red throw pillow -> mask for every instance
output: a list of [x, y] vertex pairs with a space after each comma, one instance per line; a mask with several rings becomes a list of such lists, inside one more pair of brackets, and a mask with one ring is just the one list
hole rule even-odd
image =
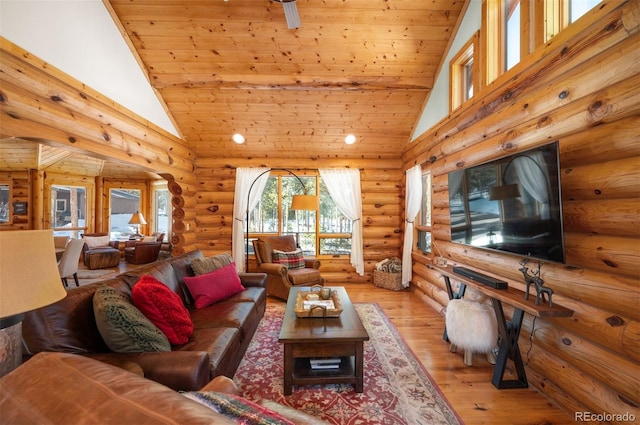
[[191, 294], [194, 299], [196, 308], [202, 308], [241, 292], [245, 289], [241, 282], [235, 267], [235, 262], [209, 273], [193, 277], [184, 277], [184, 281]]
[[139, 280], [133, 287], [132, 292], [132, 299], [135, 306], [153, 323], [164, 333], [171, 344], [176, 345], [186, 344], [193, 333], [194, 328], [193, 323], [187, 310], [178, 294], [174, 293], [165, 285], [152, 276], [144, 275]]

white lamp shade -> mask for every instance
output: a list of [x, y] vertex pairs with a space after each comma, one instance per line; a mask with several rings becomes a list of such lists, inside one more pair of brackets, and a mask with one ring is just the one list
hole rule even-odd
[[46, 306], [62, 299], [66, 296], [66, 292], [62, 285], [57, 266], [53, 234], [53, 230], [29, 230], [25, 231], [0, 231], [0, 318], [5, 318]]

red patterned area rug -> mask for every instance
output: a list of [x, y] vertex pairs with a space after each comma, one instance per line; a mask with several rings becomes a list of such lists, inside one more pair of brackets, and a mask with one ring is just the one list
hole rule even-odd
[[285, 304], [269, 303], [264, 317], [234, 377], [235, 381], [244, 397], [253, 401], [270, 400], [296, 408], [333, 424], [368, 425], [380, 424], [391, 425], [409, 425], [458, 424], [462, 422], [450, 406], [436, 385], [385, 314], [377, 304], [363, 303], [354, 303], [363, 324], [370, 336], [364, 347], [365, 354], [364, 393], [356, 393], [351, 385], [343, 384], [294, 386], [292, 396], [283, 396], [283, 347], [278, 340]]

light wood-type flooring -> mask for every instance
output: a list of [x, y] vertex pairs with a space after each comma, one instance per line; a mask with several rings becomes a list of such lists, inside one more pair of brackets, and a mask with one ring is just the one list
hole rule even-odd
[[[346, 284], [346, 289], [352, 302], [366, 302], [377, 303], [391, 320], [408, 345], [418, 358], [464, 423], [470, 425], [486, 424], [491, 425], [526, 424], [553, 425], [573, 423], [572, 415], [559, 409], [533, 388], [497, 390], [491, 383], [493, 368], [486, 360], [484, 355], [474, 354], [472, 367], [464, 366], [463, 353], [450, 353], [448, 343], [443, 342], [444, 317], [420, 300], [419, 296], [409, 289], [396, 292], [376, 287], [371, 284]], [[120, 272], [137, 267], [121, 262]], [[280, 303], [285, 302], [269, 296], [268, 302]], [[526, 353], [522, 353], [526, 364]], [[509, 361], [507, 374], [511, 365]]]
[[[493, 368], [486, 360], [484, 355], [474, 353], [473, 364], [470, 368], [464, 365], [462, 353], [450, 353], [448, 343], [443, 342], [444, 317], [422, 302], [417, 294], [409, 290], [397, 292], [379, 288], [369, 284], [352, 284], [345, 286], [352, 302], [371, 302], [379, 304], [426, 369], [464, 423], [469, 425], [484, 424], [544, 424], [544, 425], [573, 423], [571, 416], [553, 405], [542, 395], [533, 388], [497, 390], [491, 383]], [[283, 302], [270, 297], [268, 302]], [[526, 363], [526, 353], [522, 354]]]

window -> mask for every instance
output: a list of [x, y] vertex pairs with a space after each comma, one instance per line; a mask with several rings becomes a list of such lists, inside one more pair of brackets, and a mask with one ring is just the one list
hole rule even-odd
[[482, 47], [484, 54], [480, 77], [482, 87], [486, 86], [495, 80], [500, 75], [513, 67], [536, 48], [547, 42], [562, 30], [585, 14], [602, 1], [600, 0], [555, 0], [533, 1], [509, 0], [483, 0], [482, 27]]
[[0, 184], [0, 224], [9, 223], [11, 215], [10, 209], [10, 205], [11, 193], [9, 184]]
[[63, 212], [67, 210], [67, 200], [65, 199], [56, 199], [56, 212]]
[[418, 247], [423, 253], [428, 254], [432, 252], [432, 246], [431, 227], [432, 223], [431, 216], [431, 176], [429, 172], [422, 174], [422, 197], [420, 215], [420, 223], [416, 226], [418, 233]]
[[[337, 256], [350, 254], [351, 242], [352, 222], [340, 213], [319, 176], [299, 176], [305, 187], [307, 194], [312, 195], [317, 193], [316, 187], [320, 187], [318, 209], [311, 211], [296, 211], [290, 209], [292, 195], [303, 194], [303, 189], [298, 178], [285, 174], [279, 175], [272, 173], [268, 180], [260, 201], [250, 213], [249, 220], [249, 230], [251, 239], [269, 235], [293, 235], [298, 245], [306, 255], [314, 256], [327, 255]], [[253, 253], [251, 242], [248, 248]]]
[[568, 4], [569, 10], [569, 24], [574, 22], [577, 20], [601, 2], [601, 0], [570, 0]]
[[476, 33], [463, 47], [457, 55], [450, 61], [450, 106], [451, 110], [456, 109], [466, 101], [473, 97], [474, 93], [478, 86], [478, 61], [476, 61], [478, 33]]
[[505, 71], [511, 68], [516, 64], [520, 62], [521, 52], [520, 42], [521, 44], [520, 5], [520, 0], [509, 0], [505, 2], [505, 35], [505, 50], [506, 56], [504, 60], [506, 64]]
[[155, 187], [153, 191], [153, 206], [152, 210], [154, 215], [153, 224], [153, 231], [161, 233], [165, 233], [165, 240], [170, 240], [172, 212], [171, 196], [165, 184], [164, 187]]
[[590, 10], [600, 3], [602, 0], [547, 0], [544, 4], [544, 10], [541, 11], [544, 17], [544, 42], [548, 41], [560, 31], [576, 21]]
[[110, 205], [109, 230], [111, 239], [127, 239], [131, 236], [139, 232], [140, 228], [140, 224], [129, 224], [132, 215], [138, 211], [142, 211], [141, 204], [141, 190], [132, 189], [113, 188], [109, 190], [110, 196]]
[[[484, 0], [483, 5], [483, 20], [482, 24], [483, 32], [483, 50], [486, 54], [483, 72], [483, 86], [487, 85], [496, 79], [501, 74], [510, 69], [529, 53], [530, 26], [529, 9], [530, 2], [517, 0]], [[533, 4], [542, 6], [543, 2], [533, 2]]]
[[319, 243], [319, 255], [330, 255], [334, 256], [345, 255], [349, 255], [351, 251], [351, 237], [353, 229], [353, 222], [340, 212], [330, 196], [324, 182], [320, 178], [320, 198], [319, 202], [320, 216]]
[[82, 231], [86, 230], [87, 204], [87, 187], [77, 186], [52, 185], [50, 193], [51, 200], [50, 215], [50, 225], [53, 230], [55, 235], [65, 235], [76, 239]]

